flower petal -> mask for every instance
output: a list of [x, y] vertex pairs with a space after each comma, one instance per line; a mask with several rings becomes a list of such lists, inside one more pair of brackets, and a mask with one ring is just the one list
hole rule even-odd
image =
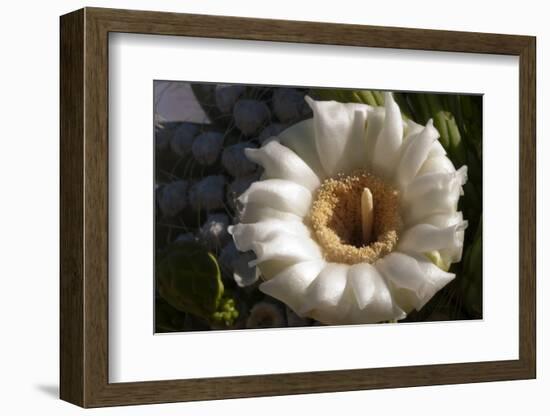
[[325, 172], [330, 176], [340, 172], [348, 172], [363, 166], [366, 152], [365, 139], [365, 125], [367, 118], [367, 113], [370, 107], [364, 104], [348, 103], [341, 103], [334, 101], [315, 101], [306, 96], [305, 98], [313, 111], [314, 115], [313, 119], [314, 123], [316, 148], [320, 160]]
[[413, 180], [426, 160], [434, 142], [435, 142], [440, 135], [433, 125], [432, 119], [430, 120], [424, 129], [419, 133], [409, 138], [404, 145], [396, 174], [396, 178], [397, 182], [402, 189], [411, 181]]
[[250, 242], [250, 248], [256, 255], [257, 259], [250, 262], [250, 266], [259, 265], [261, 270], [261, 263], [270, 260], [289, 263], [295, 263], [303, 261], [314, 260], [323, 258], [321, 250], [317, 243], [309, 237], [297, 236], [287, 233], [280, 232], [265, 241], [254, 241]]
[[282, 233], [300, 237], [309, 238], [310, 234], [309, 230], [303, 223], [295, 221], [284, 221], [273, 219], [275, 220], [268, 220], [251, 224], [246, 224], [242, 223], [227, 227], [228, 231], [233, 237], [236, 247], [241, 251], [246, 251], [251, 250], [254, 242], [263, 242], [272, 238], [278, 233]]
[[442, 144], [438, 140], [433, 143], [433, 144], [431, 149], [428, 155], [428, 158], [431, 158], [439, 156], [445, 156], [447, 153]]
[[309, 285], [319, 274], [326, 264], [324, 260], [314, 260], [294, 264], [286, 268], [280, 272], [271, 279], [262, 283], [259, 287], [260, 291], [283, 302], [291, 308], [294, 312], [298, 313], [304, 300], [304, 295]]
[[348, 275], [348, 283], [352, 290], [355, 297], [357, 308], [351, 308], [349, 316], [349, 321], [353, 323], [375, 323], [383, 321], [405, 318], [406, 314], [394, 303], [390, 291], [384, 279], [376, 269], [375, 267], [367, 263], [362, 263], [351, 266]]
[[268, 179], [283, 179], [298, 183], [312, 191], [320, 186], [320, 180], [317, 176], [307, 164], [289, 148], [280, 144], [279, 142], [272, 140], [266, 144], [260, 149], [255, 149], [249, 148], [244, 150], [248, 159], [264, 167], [265, 170], [263, 176]]
[[[460, 224], [468, 222], [463, 220], [463, 216], [461, 212], [455, 212], [448, 214], [438, 214], [427, 217], [422, 220], [424, 223], [433, 225], [442, 228]], [[455, 238], [457, 243], [454, 247], [438, 250], [441, 256], [443, 261], [448, 264], [454, 263], [460, 261], [462, 257], [464, 234], [464, 230], [460, 230], [456, 232]]]
[[385, 117], [384, 124], [376, 141], [372, 162], [373, 172], [379, 176], [387, 179], [392, 178], [395, 170], [395, 166], [400, 154], [400, 149], [403, 139], [403, 121], [399, 107], [395, 102], [391, 93], [385, 93], [385, 109], [386, 113]]
[[462, 238], [460, 238], [467, 226], [467, 221], [465, 221], [443, 228], [437, 227], [430, 224], [418, 224], [407, 230], [401, 235], [398, 243], [397, 250], [405, 252], [420, 253], [420, 254], [435, 250], [454, 248], [462, 246]]
[[403, 197], [406, 199], [412, 199], [434, 190], [446, 190], [449, 186], [454, 185], [462, 186], [467, 181], [467, 167], [463, 166], [458, 171], [439, 173], [431, 173], [417, 176], [410, 184], [405, 191]]
[[254, 182], [238, 199], [241, 204], [255, 203], [261, 205], [270, 207], [278, 210], [295, 214], [304, 217], [307, 213], [311, 205], [312, 199], [311, 191], [301, 185], [290, 181], [279, 179], [270, 179], [268, 180]]
[[238, 214], [239, 221], [242, 223], [254, 223], [274, 219], [289, 221], [295, 221], [300, 222], [302, 221], [302, 217], [292, 213], [275, 209], [261, 204], [251, 203], [247, 203]]
[[350, 266], [346, 264], [332, 263], [327, 263], [316, 279], [309, 286], [304, 296], [304, 302], [301, 307], [297, 312], [301, 315], [309, 316], [324, 323], [331, 324], [341, 323], [351, 306], [350, 302], [341, 302], [347, 285], [347, 276]]
[[369, 170], [372, 165], [372, 161], [374, 157], [374, 151], [381, 131], [384, 124], [385, 115], [385, 111], [383, 107], [374, 107], [368, 112], [366, 131], [365, 138], [366, 146], [366, 166]]
[[440, 269], [431, 262], [424, 256], [408, 255], [394, 251], [377, 262], [375, 266], [385, 277], [391, 289], [395, 301], [402, 309], [408, 313], [413, 309], [420, 310], [433, 296], [437, 292], [441, 289], [455, 277], [454, 274], [445, 272]]
[[[428, 159], [424, 162], [421, 168], [418, 173], [419, 176], [431, 173], [450, 173], [456, 170], [452, 162], [445, 156], [445, 152], [444, 154], [429, 155]], [[435, 151], [433, 150], [439, 148], [435, 145], [431, 152], [431, 153]], [[436, 143], [443, 148], [438, 141], [434, 143]]]
[[316, 145], [314, 123], [313, 119], [308, 119], [301, 122], [297, 123], [278, 134], [278, 138], [281, 144], [293, 150], [301, 159], [305, 161], [308, 165], [321, 180], [327, 177], [323, 168], [318, 155]]
[[424, 126], [417, 123], [412, 120], [408, 119], [404, 119], [403, 122], [404, 127], [403, 134], [404, 137], [403, 142], [405, 143], [408, 139], [409, 138], [416, 135], [421, 132], [424, 128]]
[[439, 214], [435, 214], [431, 216], [427, 217], [422, 220], [422, 223], [429, 224], [441, 228], [447, 227], [463, 222], [463, 217], [462, 212], [450, 212], [452, 213]]
[[466, 174], [467, 168], [464, 166], [457, 171], [450, 173], [435, 173], [422, 175], [415, 178], [405, 190], [402, 199], [402, 214], [405, 224], [409, 225], [419, 223], [421, 219], [436, 214], [442, 214], [456, 212], [458, 200], [462, 192], [462, 186], [466, 180]]

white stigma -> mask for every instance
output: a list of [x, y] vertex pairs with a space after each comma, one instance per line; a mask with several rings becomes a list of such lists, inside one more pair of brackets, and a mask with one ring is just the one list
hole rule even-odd
[[361, 197], [361, 209], [362, 225], [363, 241], [365, 245], [370, 244], [373, 225], [374, 214], [373, 209], [373, 199], [371, 191], [367, 188], [364, 188]]

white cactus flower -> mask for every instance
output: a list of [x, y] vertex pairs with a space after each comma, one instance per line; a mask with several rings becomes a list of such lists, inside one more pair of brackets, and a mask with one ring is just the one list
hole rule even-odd
[[[297, 123], [259, 149], [247, 149], [246, 155], [265, 169], [262, 179], [253, 183], [239, 199], [243, 209], [239, 224], [229, 228], [238, 249], [242, 251], [252, 250], [257, 257], [249, 266], [258, 266], [265, 281], [259, 287], [261, 291], [285, 303], [300, 316], [313, 318], [326, 324], [371, 323], [402, 319], [413, 309], [419, 310], [442, 288], [456, 276], [447, 272], [448, 265], [461, 260], [465, 223], [456, 208], [466, 178], [466, 166], [456, 170], [438, 141], [439, 134], [430, 120], [425, 127], [404, 119], [391, 94], [386, 93], [384, 108], [359, 104], [306, 100], [313, 111], [313, 118]], [[429, 259], [437, 259], [437, 266]]]
[[221, 151], [223, 144], [224, 136], [221, 132], [210, 131], [198, 135], [194, 140], [192, 146], [192, 151], [193, 155], [198, 162], [203, 165], [211, 165], [215, 163]]

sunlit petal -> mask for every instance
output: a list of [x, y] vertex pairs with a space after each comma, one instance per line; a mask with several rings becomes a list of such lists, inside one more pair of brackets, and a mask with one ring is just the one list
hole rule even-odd
[[294, 235], [280, 232], [271, 238], [264, 241], [251, 241], [250, 248], [256, 255], [257, 259], [250, 262], [250, 265], [260, 265], [261, 269], [261, 263], [271, 260], [283, 261], [289, 263], [294, 263], [304, 261], [320, 259], [323, 257], [320, 248], [317, 243], [310, 238], [306, 237], [299, 237]]
[[[428, 159], [424, 163], [418, 173], [418, 175], [423, 175], [431, 173], [451, 173], [455, 171], [455, 168], [452, 162], [443, 154], [438, 154], [433, 155], [429, 155]], [[434, 142], [440, 146], [441, 146], [439, 142]], [[431, 150], [437, 149], [437, 145]]]
[[276, 141], [270, 141], [259, 149], [253, 149], [251, 148], [245, 149], [245, 153], [248, 158], [254, 162], [260, 164], [264, 169], [263, 178], [270, 179], [282, 179], [292, 181], [302, 185], [312, 191], [319, 187], [321, 181], [308, 165], [298, 156], [292, 150]]
[[454, 274], [445, 272], [436, 266], [424, 256], [413, 256], [397, 252], [393, 252], [378, 261], [375, 266], [384, 276], [388, 282], [393, 294], [394, 299], [401, 308], [408, 313], [413, 309], [419, 310], [432, 298], [434, 294], [442, 288], [454, 278]]
[[282, 145], [286, 146], [295, 152], [315, 173], [321, 180], [326, 178], [326, 174], [319, 158], [316, 147], [314, 123], [313, 119], [307, 119], [292, 126], [278, 134], [278, 139]]
[[423, 253], [435, 250], [454, 248], [461, 246], [462, 242], [461, 234], [467, 227], [466, 221], [457, 224], [442, 228], [437, 227], [430, 224], [419, 224], [412, 227], [405, 231], [400, 237], [397, 249], [404, 252]]
[[423, 218], [437, 214], [451, 213], [456, 211], [459, 197], [462, 193], [462, 186], [466, 180], [466, 166], [452, 173], [437, 173], [421, 175], [414, 179], [407, 188], [403, 195], [402, 208], [402, 215], [406, 224], [415, 224], [420, 222]]
[[314, 112], [314, 123], [316, 146], [318, 155], [325, 172], [330, 176], [340, 172], [348, 172], [364, 165], [364, 160], [366, 151], [365, 134], [365, 125], [367, 118], [367, 113], [370, 107], [365, 105], [352, 103], [344, 104], [334, 101], [315, 101], [306, 96], [306, 100]]
[[241, 251], [246, 251], [251, 250], [254, 242], [263, 242], [275, 237], [278, 233], [282, 233], [300, 237], [309, 238], [310, 231], [303, 223], [295, 221], [290, 221], [274, 220], [272, 219], [264, 221], [250, 224], [243, 223], [228, 227], [229, 234], [233, 235], [236, 246]]
[[403, 133], [404, 137], [403, 142], [405, 143], [410, 138], [416, 135], [421, 132], [424, 128], [425, 127], [409, 119], [404, 119], [403, 122], [404, 125], [404, 129]]
[[372, 165], [372, 161], [374, 157], [374, 153], [378, 139], [384, 123], [385, 117], [385, 112], [384, 108], [380, 107], [374, 107], [369, 112], [367, 118], [367, 123], [365, 137], [366, 157], [366, 161], [365, 165], [369, 170]]
[[252, 203], [248, 203], [243, 205], [241, 210], [238, 214], [238, 218], [241, 223], [254, 223], [274, 219], [289, 221], [295, 221], [300, 222], [302, 221], [302, 217], [292, 213], [275, 209], [261, 204]]
[[268, 180], [254, 182], [238, 199], [242, 205], [252, 203], [270, 207], [282, 211], [291, 213], [302, 217], [306, 215], [311, 205], [312, 199], [311, 193], [308, 189], [301, 185], [290, 181], [278, 179], [270, 179]]
[[352, 323], [373, 323], [390, 320], [402, 319], [405, 315], [403, 311], [396, 305], [394, 304], [391, 293], [384, 279], [376, 269], [375, 267], [367, 263], [352, 265], [348, 273], [348, 282], [352, 289], [355, 297], [357, 308], [351, 308], [349, 318]]
[[[425, 223], [434, 225], [434, 226], [442, 228], [467, 223], [467, 221], [463, 221], [463, 216], [461, 212], [453, 212], [446, 214], [438, 214], [424, 218], [422, 221]], [[455, 239], [456, 244], [452, 247], [439, 250], [439, 252], [444, 262], [448, 264], [458, 262], [462, 257], [464, 237], [464, 230], [459, 228], [456, 232]]]
[[302, 315], [310, 316], [322, 322], [335, 324], [341, 322], [342, 318], [346, 315], [351, 305], [347, 302], [341, 302], [343, 296], [347, 285], [347, 274], [350, 267], [345, 264], [331, 263], [327, 263], [325, 267], [320, 273], [318, 277], [310, 284], [304, 296], [304, 302], [301, 307], [297, 312]]
[[411, 181], [413, 180], [426, 160], [432, 148], [433, 143], [437, 140], [439, 134], [433, 126], [433, 122], [430, 120], [424, 129], [419, 133], [409, 138], [404, 146], [396, 173], [396, 180], [402, 189]]
[[403, 139], [403, 123], [401, 113], [399, 107], [394, 100], [391, 93], [385, 93], [385, 111], [386, 113], [384, 123], [375, 145], [372, 163], [373, 172], [385, 179], [390, 179], [394, 174], [397, 160], [399, 159], [401, 146]]
[[262, 292], [283, 302], [289, 306], [294, 312], [298, 313], [304, 300], [304, 295], [309, 285], [319, 274], [325, 265], [325, 260], [313, 260], [304, 262], [296, 263], [284, 269], [271, 279], [261, 284], [259, 288]]

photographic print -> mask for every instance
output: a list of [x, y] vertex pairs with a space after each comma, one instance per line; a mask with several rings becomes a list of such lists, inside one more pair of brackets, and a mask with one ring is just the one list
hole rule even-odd
[[[94, 8], [86, 7], [60, 17], [60, 399], [85, 408], [500, 381], [536, 379], [536, 38], [531, 36], [374, 26]], [[293, 355], [278, 354], [282, 345], [293, 345]], [[231, 359], [246, 350], [246, 360]], [[345, 344], [345, 354], [333, 353]]]
[[160, 80], [154, 82], [155, 232], [155, 333], [365, 324], [392, 324], [482, 319], [482, 96], [456, 93], [365, 90], [191, 82]]

